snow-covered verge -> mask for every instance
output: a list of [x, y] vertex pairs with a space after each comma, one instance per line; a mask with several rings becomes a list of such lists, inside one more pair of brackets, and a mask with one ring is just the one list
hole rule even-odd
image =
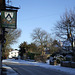
[[75, 68], [62, 67], [60, 65], [52, 66], [54, 65], [49, 65], [48, 60], [47, 63], [34, 62], [27, 61], [23, 60], [19, 60], [11, 59], [7, 59], [9, 60], [4, 60], [1, 62], [6, 62], [15, 63], [26, 64], [39, 66], [49, 69], [58, 70], [63, 72], [67, 72], [73, 75], [75, 75]]
[[12, 69], [12, 68], [5, 65], [1, 66], [7, 69], [6, 74], [8, 75], [12, 74], [10, 75], [17, 75], [19, 74]]

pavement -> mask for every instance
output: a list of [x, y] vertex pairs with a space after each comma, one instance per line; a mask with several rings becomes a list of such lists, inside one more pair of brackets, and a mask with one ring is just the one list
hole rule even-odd
[[12, 69], [12, 68], [5, 65], [3, 65], [2, 68], [2, 75], [19, 75], [16, 71]]

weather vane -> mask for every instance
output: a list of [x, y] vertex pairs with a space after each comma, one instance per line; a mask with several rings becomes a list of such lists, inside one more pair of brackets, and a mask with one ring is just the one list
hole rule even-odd
[[8, 4], [12, 1], [10, 0], [7, 1], [8, 5], [10, 5]]

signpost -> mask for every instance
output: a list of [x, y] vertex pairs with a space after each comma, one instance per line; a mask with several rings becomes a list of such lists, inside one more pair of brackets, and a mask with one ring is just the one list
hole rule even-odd
[[5, 0], [0, 0], [0, 75], [1, 75], [2, 71], [2, 34], [1, 21], [1, 9], [3, 8], [4, 10], [5, 4]]
[[1, 61], [2, 57], [2, 49], [1, 38], [2, 34], [1, 36], [2, 32], [2, 29], [0, 27], [0, 75], [1, 75], [2, 67], [2, 59]]
[[[5, 0], [0, 0], [0, 75], [1, 75], [2, 70], [1, 72], [2, 68], [2, 44], [3, 44], [5, 40], [4, 37], [5, 39], [4, 35], [6, 31], [5, 32], [5, 28], [16, 29], [17, 27], [17, 10], [20, 8], [11, 6], [6, 6]], [[8, 4], [10, 1], [8, 0]]]
[[5, 8], [5, 0], [0, 0], [0, 11], [1, 13], [1, 9], [4, 8]]
[[0, 10], [1, 12], [1, 8], [3, 7], [3, 0], [0, 0]]
[[6, 28], [16, 29], [17, 25], [16, 27], [17, 23], [16, 25], [17, 21], [16, 23], [17, 19], [17, 10], [2, 10], [1, 13], [1, 26], [5, 28]]

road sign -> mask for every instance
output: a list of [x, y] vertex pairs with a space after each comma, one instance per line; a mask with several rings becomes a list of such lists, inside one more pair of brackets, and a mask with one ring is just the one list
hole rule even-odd
[[16, 26], [17, 22], [17, 10], [2, 10], [1, 13], [1, 27], [7, 28], [16, 29], [16, 28], [17, 24]]

